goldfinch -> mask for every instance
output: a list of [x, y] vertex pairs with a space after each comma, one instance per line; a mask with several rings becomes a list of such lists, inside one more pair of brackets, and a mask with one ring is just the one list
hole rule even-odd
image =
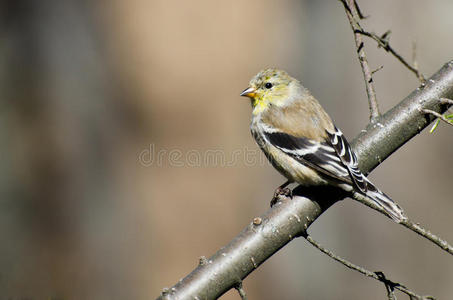
[[276, 190], [281, 191], [289, 184], [294, 182], [304, 186], [335, 185], [348, 192], [356, 191], [368, 197], [385, 210], [391, 218], [397, 222], [403, 221], [406, 217], [402, 209], [391, 199], [372, 184], [358, 168], [357, 159], [348, 142], [340, 130], [336, 128], [330, 117], [307, 89], [303, 87], [299, 81], [290, 76], [284, 71], [276, 69], [265, 69], [252, 78], [248, 87], [239, 95], [251, 98], [252, 109], [251, 132], [259, 146], [273, 166], [289, 180]]

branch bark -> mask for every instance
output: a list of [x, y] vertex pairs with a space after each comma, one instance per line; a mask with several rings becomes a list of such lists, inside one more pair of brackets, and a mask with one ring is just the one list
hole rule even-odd
[[[268, 258], [296, 237], [306, 235], [307, 228], [326, 210], [337, 201], [344, 198], [345, 194], [331, 188], [322, 188], [304, 189], [299, 186], [294, 191], [295, 196], [289, 201], [284, 201], [274, 206], [261, 216], [253, 221], [237, 236], [228, 244], [208, 259], [199, 264], [197, 268], [171, 288], [164, 290], [158, 299], [216, 299], [230, 289], [240, 285], [243, 279], [252, 272]], [[419, 87], [392, 109], [379, 118], [377, 122], [368, 125], [351, 144], [358, 157], [360, 169], [367, 174], [405, 143], [420, 132], [434, 120], [435, 116], [423, 114], [419, 109], [429, 109], [442, 114], [449, 107], [439, 102], [439, 98], [453, 98], [453, 60], [445, 65], [427, 81], [425, 85]]]

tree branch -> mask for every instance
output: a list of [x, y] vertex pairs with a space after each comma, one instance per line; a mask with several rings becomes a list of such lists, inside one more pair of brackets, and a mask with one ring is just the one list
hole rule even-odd
[[[428, 109], [422, 109], [420, 110], [426, 113], [429, 113], [439, 118], [435, 121], [429, 132], [432, 133], [434, 132], [441, 120], [445, 122], [450, 125], [453, 125], [453, 114], [443, 115], [445, 114], [438, 114], [438, 113]], [[453, 100], [445, 98], [441, 98], [439, 103], [445, 104], [449, 109], [453, 104]]]
[[[448, 253], [453, 255], [453, 247], [448, 242], [432, 233], [428, 230], [424, 228], [419, 224], [415, 223], [409, 219], [407, 219], [400, 222], [400, 224], [423, 237], [432, 242]], [[379, 206], [375, 204], [375, 202], [366, 197], [359, 193], [353, 192], [352, 198], [381, 213], [390, 218], [391, 218], [386, 211]]]
[[[344, 5], [349, 22], [354, 33], [354, 35], [360, 62], [361, 60], [362, 67], [363, 73], [364, 71], [365, 80], [372, 80], [371, 75], [373, 74], [365, 75], [366, 70], [368, 69], [365, 54], [363, 51], [363, 57], [360, 53], [360, 50], [363, 50], [363, 43], [360, 35], [366, 36], [376, 41], [379, 47], [382, 47], [385, 51], [390, 53], [397, 59], [409, 70], [415, 74], [421, 83], [425, 83], [425, 79], [422, 73], [419, 71], [418, 66], [416, 59], [416, 46], [413, 42], [413, 66], [409, 63], [398, 53], [391, 47], [389, 42], [390, 30], [386, 32], [381, 36], [371, 32], [365, 31], [355, 17], [356, 15], [361, 19], [365, 18], [360, 10], [360, 9], [356, 0], [339, 0]], [[366, 66], [362, 65], [361, 57], [365, 59]], [[367, 85], [367, 94], [368, 92], [368, 83]], [[369, 96], [369, 102], [371, 100]]]
[[[390, 53], [404, 65], [408, 69], [416, 75], [420, 82], [425, 82], [425, 79], [422, 73], [419, 71], [418, 66], [415, 60], [415, 54], [413, 54], [414, 58], [414, 65], [409, 64], [404, 58], [391, 47], [389, 41], [389, 37], [390, 31], [385, 32], [382, 36], [378, 36], [377, 34], [363, 30], [361, 27], [360, 29], [355, 31], [355, 33], [363, 35], [368, 37], [376, 41], [380, 47], [382, 47], [385, 51]], [[415, 53], [415, 48], [413, 52]]]
[[358, 5], [355, 0], [339, 0], [343, 3], [352, 31], [353, 29], [355, 43], [356, 45], [358, 58], [361, 65], [362, 70], [366, 86], [366, 90], [368, 98], [370, 113], [370, 120], [373, 122], [378, 118], [380, 114], [376, 97], [376, 94], [372, 77], [373, 73], [369, 67], [367, 59], [361, 34], [357, 32], [361, 30], [360, 26], [356, 19], [356, 16], [363, 18], [362, 14], [358, 8]]
[[402, 285], [398, 283], [393, 282], [387, 279], [382, 272], [372, 272], [362, 267], [358, 266], [347, 260], [336, 255], [331, 251], [320, 244], [311, 237], [312, 236], [307, 235], [306, 238], [308, 242], [325, 254], [349, 268], [358, 272], [368, 277], [375, 279], [384, 283], [390, 298], [392, 297], [393, 291], [395, 288], [411, 297], [419, 299], [426, 299], [432, 296], [421, 296], [410, 290]]
[[241, 300], [247, 300], [247, 297], [245, 292], [243, 288], [242, 281], [236, 285], [235, 288], [238, 292], [241, 298]]
[[426, 109], [422, 109], [420, 110], [424, 113], [430, 114], [443, 121], [449, 125], [452, 125], [453, 127], [453, 120], [446, 117], [445, 115], [441, 114], [438, 113], [432, 110]]
[[[226, 246], [222, 248], [204, 263], [199, 266], [170, 289], [164, 289], [159, 299], [216, 299], [230, 289], [236, 286], [250, 273], [281, 248], [297, 236], [306, 235], [306, 231], [312, 222], [335, 202], [344, 197], [345, 193], [331, 187], [306, 189], [299, 186], [293, 192], [295, 196], [289, 201], [283, 201], [275, 205], [260, 217], [261, 222], [252, 222]], [[367, 126], [352, 143], [354, 150], [357, 155], [362, 172], [368, 173], [395, 151], [417, 134], [433, 121], [434, 117], [420, 113], [419, 108], [423, 107], [443, 114], [447, 108], [437, 99], [453, 97], [453, 60], [445, 65], [427, 81], [425, 85], [414, 90], [410, 95], [380, 118], [378, 122]], [[301, 192], [307, 197], [300, 196]]]
[[449, 107], [453, 105], [453, 100], [451, 99], [445, 98], [441, 98], [440, 101], [441, 103], [446, 104], [449, 106]]

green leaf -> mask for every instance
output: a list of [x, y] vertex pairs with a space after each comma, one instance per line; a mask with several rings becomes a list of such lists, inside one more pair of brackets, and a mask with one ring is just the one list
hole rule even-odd
[[434, 132], [440, 122], [440, 119], [437, 119], [432, 127], [429, 132], [432, 133]]

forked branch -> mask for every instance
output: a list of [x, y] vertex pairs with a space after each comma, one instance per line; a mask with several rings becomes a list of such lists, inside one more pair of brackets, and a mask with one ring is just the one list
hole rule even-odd
[[369, 67], [367, 58], [366, 53], [364, 49], [364, 45], [361, 34], [356, 32], [361, 30], [361, 27], [359, 23], [356, 19], [356, 17], [363, 18], [362, 14], [355, 0], [341, 0], [345, 8], [346, 13], [352, 29], [354, 33], [354, 37], [358, 58], [361, 65], [362, 71], [364, 77], [368, 99], [370, 112], [370, 119], [372, 122], [376, 121], [380, 114], [374, 85], [372, 76], [373, 72]]
[[312, 238], [311, 236], [307, 235], [306, 238], [308, 242], [325, 254], [349, 268], [358, 272], [366, 276], [377, 280], [382, 282], [385, 286], [389, 295], [389, 298], [394, 297], [393, 293], [395, 289], [400, 291], [413, 298], [420, 299], [433, 299], [433, 296], [422, 296], [417, 294], [411, 290], [404, 286], [398, 283], [388, 280], [385, 276], [383, 272], [372, 272], [349, 261], [335, 254], [331, 251], [323, 246]]

